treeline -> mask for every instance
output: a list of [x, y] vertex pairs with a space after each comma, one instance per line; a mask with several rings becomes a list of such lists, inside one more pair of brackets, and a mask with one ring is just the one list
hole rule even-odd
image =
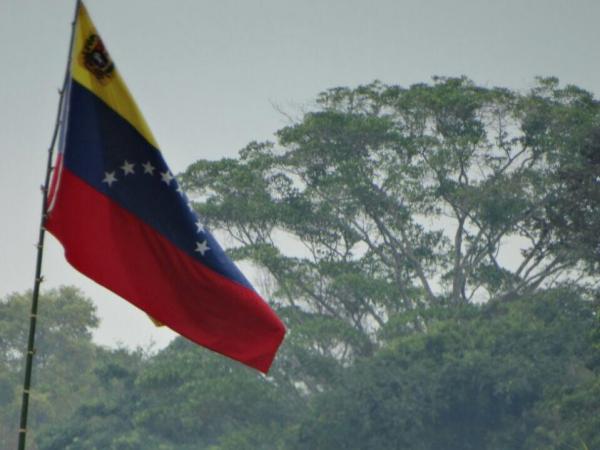
[[[415, 450], [600, 449], [600, 339], [598, 277], [600, 253], [600, 105], [588, 92], [573, 86], [561, 87], [555, 78], [540, 79], [529, 93], [481, 87], [466, 79], [440, 79], [406, 88], [375, 83], [354, 89], [336, 88], [323, 93], [300, 121], [277, 132], [277, 142], [250, 143], [236, 159], [196, 162], [180, 177], [198, 212], [211, 227], [227, 233], [236, 244], [229, 252], [263, 270], [262, 291], [287, 324], [288, 335], [268, 378], [180, 339], [157, 353], [97, 347], [90, 338], [98, 320], [91, 302], [70, 286], [44, 294], [31, 405], [30, 449], [89, 449], [408, 449]], [[13, 448], [16, 439], [23, 351], [25, 347], [28, 293], [9, 295], [0, 302], [0, 448]]]
[[[123, 349], [108, 349], [93, 345], [89, 334], [97, 322], [91, 302], [72, 288], [46, 292], [31, 405], [29, 448], [43, 450], [92, 449], [206, 449], [217, 450], [264, 449], [535, 449], [600, 448], [600, 336], [593, 304], [579, 292], [561, 288], [504, 303], [429, 309], [426, 314], [427, 331], [410, 331], [411, 316], [397, 317], [386, 329], [379, 349], [372, 357], [358, 359], [352, 366], [334, 369], [329, 361], [305, 355], [313, 352], [296, 344], [293, 332], [268, 378], [180, 339], [154, 355]], [[0, 305], [2, 368], [0, 375], [0, 447], [16, 448], [22, 365], [20, 354], [24, 339], [28, 294], [5, 297]], [[303, 375], [289, 374], [286, 362], [306, 360], [298, 372], [319, 374], [320, 382], [313, 390], [297, 382]]]

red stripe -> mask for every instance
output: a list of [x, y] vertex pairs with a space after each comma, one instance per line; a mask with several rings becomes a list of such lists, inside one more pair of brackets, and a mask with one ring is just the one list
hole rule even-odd
[[78, 178], [64, 167], [55, 203], [46, 224], [47, 229], [63, 244], [66, 258], [76, 269], [135, 305], [180, 334], [201, 345], [237, 360], [266, 373], [285, 334], [285, 327], [267, 304], [254, 292], [216, 273], [188, 256], [147, 225]]

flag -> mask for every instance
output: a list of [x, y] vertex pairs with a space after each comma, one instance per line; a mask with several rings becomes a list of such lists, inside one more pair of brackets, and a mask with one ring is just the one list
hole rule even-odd
[[82, 3], [77, 14], [70, 67], [70, 78], [64, 95], [61, 140], [50, 187], [45, 228], [63, 244], [66, 260], [79, 271], [138, 307], [160, 322], [194, 342], [266, 373], [285, 334], [283, 324], [226, 254], [192, 208], [189, 201], [163, 159], [156, 142], [105, 47]]

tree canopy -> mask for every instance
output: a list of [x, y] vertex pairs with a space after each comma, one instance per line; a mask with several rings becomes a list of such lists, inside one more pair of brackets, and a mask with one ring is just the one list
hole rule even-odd
[[[402, 88], [377, 82], [354, 89], [335, 88], [318, 95], [315, 110], [305, 113], [301, 120], [277, 131], [278, 142], [250, 143], [237, 158], [193, 163], [182, 177], [200, 212], [212, 226], [235, 238], [234, 256], [251, 261], [269, 274], [270, 299], [277, 304], [293, 330], [290, 345], [300, 342], [304, 353], [309, 347], [319, 369], [304, 380], [312, 379], [308, 387], [318, 389], [320, 374], [331, 372], [333, 360], [343, 366], [358, 356], [370, 356], [378, 346], [378, 333], [395, 315], [413, 312], [412, 330], [425, 329], [423, 310], [430, 307], [505, 300], [533, 294], [537, 289], [580, 280], [595, 270], [599, 255], [598, 238], [589, 226], [596, 220], [600, 187], [596, 169], [598, 150], [599, 103], [587, 92], [573, 86], [561, 87], [555, 78], [540, 79], [530, 92], [523, 94], [503, 88], [483, 88], [464, 78], [435, 78], [433, 83]], [[290, 368], [299, 362], [285, 359]]]

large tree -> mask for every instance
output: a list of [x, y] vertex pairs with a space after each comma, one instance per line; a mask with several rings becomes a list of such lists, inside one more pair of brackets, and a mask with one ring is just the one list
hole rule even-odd
[[[296, 122], [277, 132], [277, 142], [252, 143], [241, 151], [239, 159], [202, 160], [190, 166], [182, 177], [198, 211], [212, 227], [223, 230], [237, 242], [232, 254], [266, 269], [268, 294], [292, 329], [287, 348], [278, 365], [290, 372], [302, 366], [307, 389], [320, 389], [324, 380], [359, 355], [370, 355], [378, 345], [377, 331], [394, 315], [414, 311], [412, 322], [406, 326], [419, 330], [427, 326], [421, 310], [436, 306], [516, 298], [584, 275], [582, 260], [594, 260], [599, 249], [588, 244], [597, 237], [585, 227], [597, 218], [597, 206], [584, 202], [597, 196], [600, 186], [590, 170], [582, 172], [587, 160], [597, 161], [596, 148], [588, 142], [597, 134], [600, 106], [589, 93], [572, 86], [560, 87], [556, 79], [540, 79], [530, 92], [523, 94], [505, 89], [480, 87], [465, 78], [434, 78], [433, 84], [419, 84], [406, 88], [375, 83], [354, 89], [338, 88], [321, 93], [314, 108]], [[579, 235], [570, 235], [569, 224], [579, 219]], [[572, 251], [576, 241], [580, 251]]]

